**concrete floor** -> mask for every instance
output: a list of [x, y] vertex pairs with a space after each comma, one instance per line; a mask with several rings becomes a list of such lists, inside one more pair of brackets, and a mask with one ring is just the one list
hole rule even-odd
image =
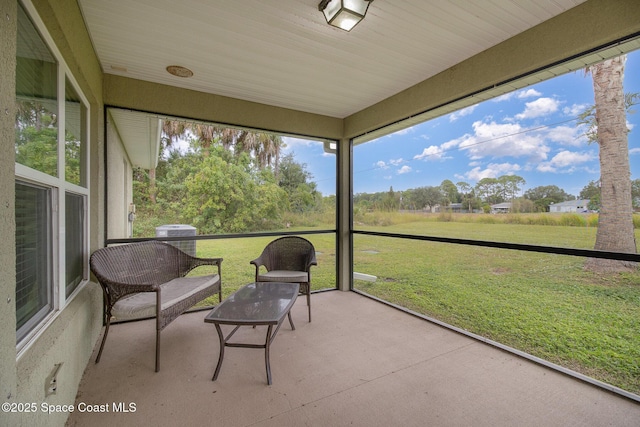
[[[312, 294], [313, 323], [308, 323], [304, 298], [299, 298], [292, 312], [296, 330], [292, 332], [286, 320], [271, 347], [272, 386], [267, 386], [263, 350], [228, 347], [218, 381], [211, 381], [218, 355], [218, 340], [214, 326], [203, 322], [206, 312], [186, 314], [169, 325], [162, 333], [161, 372], [154, 373], [154, 320], [112, 326], [100, 364], [89, 363], [81, 383], [76, 403], [107, 405], [109, 413], [71, 413], [67, 426], [171, 426], [175, 425], [240, 426], [608, 426], [640, 426], [640, 404], [419, 319], [354, 293], [336, 291]], [[248, 328], [238, 330], [233, 340], [263, 341], [266, 327]], [[135, 405], [135, 412], [114, 412], [113, 404]]]

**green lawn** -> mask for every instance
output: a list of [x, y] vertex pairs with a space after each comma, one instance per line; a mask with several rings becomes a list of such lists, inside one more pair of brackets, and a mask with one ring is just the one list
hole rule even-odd
[[[197, 241], [197, 255], [201, 257], [223, 257], [222, 274], [223, 298], [243, 285], [252, 282], [255, 276], [255, 268], [249, 261], [258, 257], [266, 245], [277, 237], [256, 237], [254, 238], [245, 238]], [[314, 244], [318, 265], [312, 268], [312, 290], [336, 288], [336, 277], [335, 256], [336, 248], [335, 237], [332, 233], [303, 236]], [[201, 267], [193, 273], [200, 274], [207, 267]], [[216, 297], [209, 301], [214, 301]]]
[[[355, 288], [373, 295], [542, 358], [640, 395], [640, 273], [603, 276], [582, 271], [584, 258], [371, 236], [354, 235], [354, 271], [377, 276], [376, 282], [356, 281]], [[496, 224], [420, 221], [387, 226], [366, 226], [367, 230], [581, 248], [593, 248], [596, 228], [505, 224]], [[263, 248], [273, 237], [198, 241], [198, 256], [223, 256], [223, 297], [253, 279], [254, 267], [248, 262], [259, 255]], [[335, 237], [328, 234], [307, 236], [314, 244], [318, 253], [319, 266], [313, 269], [313, 289], [335, 288]]]

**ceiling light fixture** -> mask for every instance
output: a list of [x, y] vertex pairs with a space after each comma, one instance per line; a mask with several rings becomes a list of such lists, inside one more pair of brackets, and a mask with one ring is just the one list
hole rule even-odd
[[363, 19], [372, 0], [322, 0], [317, 8], [324, 13], [324, 15], [328, 24], [342, 29], [349, 32], [357, 24]]
[[191, 77], [193, 76], [193, 72], [187, 68], [180, 66], [175, 65], [171, 65], [166, 67], [166, 71], [171, 74], [178, 77], [186, 78]]

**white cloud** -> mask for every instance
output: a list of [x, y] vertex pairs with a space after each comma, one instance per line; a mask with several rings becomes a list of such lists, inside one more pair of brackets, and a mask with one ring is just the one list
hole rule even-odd
[[550, 162], [546, 162], [537, 166], [536, 170], [540, 172], [557, 172], [557, 170], [556, 168], [552, 166]]
[[532, 97], [537, 97], [542, 95], [541, 93], [534, 89], [530, 88], [530, 89], [523, 90], [516, 92], [517, 98], [522, 99]]
[[464, 172], [463, 178], [468, 180], [477, 181], [478, 181], [486, 177], [489, 177], [489, 172], [485, 170], [486, 171], [482, 171], [480, 167], [476, 167], [471, 170], [465, 173]]
[[497, 97], [492, 100], [494, 102], [499, 102], [508, 101], [515, 97], [519, 99], [522, 99], [541, 96], [542, 94], [535, 89], [529, 88], [530, 89], [525, 89], [504, 94]]
[[473, 112], [479, 104], [476, 104], [462, 109], [450, 114], [449, 117], [449, 122], [453, 122], [457, 120], [461, 117], [469, 115], [473, 113]]
[[286, 145], [286, 148], [291, 151], [294, 147], [299, 146], [308, 147], [310, 146], [321, 143], [317, 141], [307, 140], [291, 137], [282, 137], [283, 141]]
[[[527, 128], [518, 123], [502, 123], [477, 121], [473, 123], [473, 134], [467, 134], [457, 139], [451, 140], [439, 146], [429, 146], [413, 159], [436, 160], [443, 159], [446, 152], [456, 148], [467, 151], [467, 155], [472, 162], [489, 157], [495, 159], [509, 157], [526, 158], [529, 163], [537, 164], [547, 161], [551, 148], [551, 144], [576, 147], [585, 146], [588, 142], [581, 127], [564, 126], [533, 128]], [[478, 166], [474, 162], [468, 166]]]
[[423, 149], [422, 153], [418, 154], [413, 157], [413, 160], [423, 160], [427, 161], [440, 160], [450, 159], [453, 157], [445, 155], [446, 153], [458, 147], [463, 140], [469, 136], [465, 134], [463, 137], [446, 142], [437, 147], [433, 145]]
[[573, 146], [575, 147], [584, 145], [588, 143], [583, 126], [558, 126], [556, 127], [545, 129], [545, 137], [549, 139], [550, 141], [558, 143], [565, 146]]
[[393, 159], [389, 160], [389, 163], [392, 165], [397, 166], [403, 163], [405, 161], [401, 158], [397, 159]]
[[407, 127], [409, 128], [402, 129], [394, 133], [398, 135], [403, 135], [407, 134], [412, 133], [415, 131], [414, 127]]
[[588, 152], [573, 152], [565, 150], [555, 155], [550, 161], [539, 164], [536, 169], [541, 172], [573, 172], [577, 170], [581, 164], [592, 161], [596, 158], [594, 153]]
[[441, 147], [435, 146], [431, 146], [424, 149], [423, 152], [413, 157], [414, 160], [426, 160], [424, 161], [433, 160], [438, 160], [443, 157], [444, 153]]
[[559, 102], [551, 98], [543, 97], [531, 102], [526, 103], [524, 112], [520, 113], [515, 116], [516, 119], [529, 119], [548, 115], [557, 111], [558, 110]]
[[585, 153], [571, 152], [566, 150], [561, 152], [556, 155], [551, 159], [551, 163], [557, 166], [562, 167], [568, 166], [593, 160], [593, 157], [591, 153]]
[[532, 161], [537, 162], [545, 160], [550, 149], [545, 142], [544, 137], [538, 132], [525, 132], [528, 130], [517, 123], [503, 124], [498, 124], [494, 122], [486, 123], [478, 121], [473, 124], [474, 135], [465, 135], [459, 145], [460, 149], [468, 150], [468, 154], [471, 160], [477, 160], [486, 157], [500, 158], [501, 157], [527, 157]]
[[412, 168], [406, 165], [405, 165], [397, 171], [397, 174], [403, 174], [411, 172]]
[[510, 100], [515, 94], [515, 92], [512, 92], [504, 94], [492, 99], [493, 102], [501, 102]]
[[507, 163], [503, 163], [499, 164], [493, 163], [488, 165], [484, 170], [480, 166], [476, 167], [469, 171], [465, 173], [462, 177], [469, 180], [475, 181], [479, 181], [484, 178], [495, 178], [499, 176], [505, 175], [509, 175], [521, 170], [521, 166], [517, 164]]
[[562, 110], [563, 114], [564, 114], [571, 117], [576, 117], [583, 113], [589, 106], [589, 104], [573, 104], [573, 105], [566, 107], [565, 106]]
[[387, 169], [390, 167], [383, 161], [379, 161], [374, 164], [374, 165], [379, 168], [383, 169]]
[[629, 154], [632, 155], [639, 155], [640, 153], [640, 148], [633, 148], [629, 150]]

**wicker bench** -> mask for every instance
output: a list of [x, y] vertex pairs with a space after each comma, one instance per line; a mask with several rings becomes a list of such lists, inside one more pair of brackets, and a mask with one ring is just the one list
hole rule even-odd
[[[152, 317], [156, 317], [156, 350], [155, 371], [159, 372], [160, 333], [169, 323], [201, 300], [217, 293], [221, 302], [221, 266], [222, 258], [199, 258], [191, 256], [171, 245], [156, 241], [148, 241], [139, 243], [108, 247], [97, 250], [91, 255], [90, 262], [91, 269], [102, 287], [104, 295], [104, 316], [105, 330], [96, 361], [99, 362], [113, 317], [117, 321]], [[204, 276], [184, 277], [190, 270], [203, 265], [217, 266], [217, 273]]]

